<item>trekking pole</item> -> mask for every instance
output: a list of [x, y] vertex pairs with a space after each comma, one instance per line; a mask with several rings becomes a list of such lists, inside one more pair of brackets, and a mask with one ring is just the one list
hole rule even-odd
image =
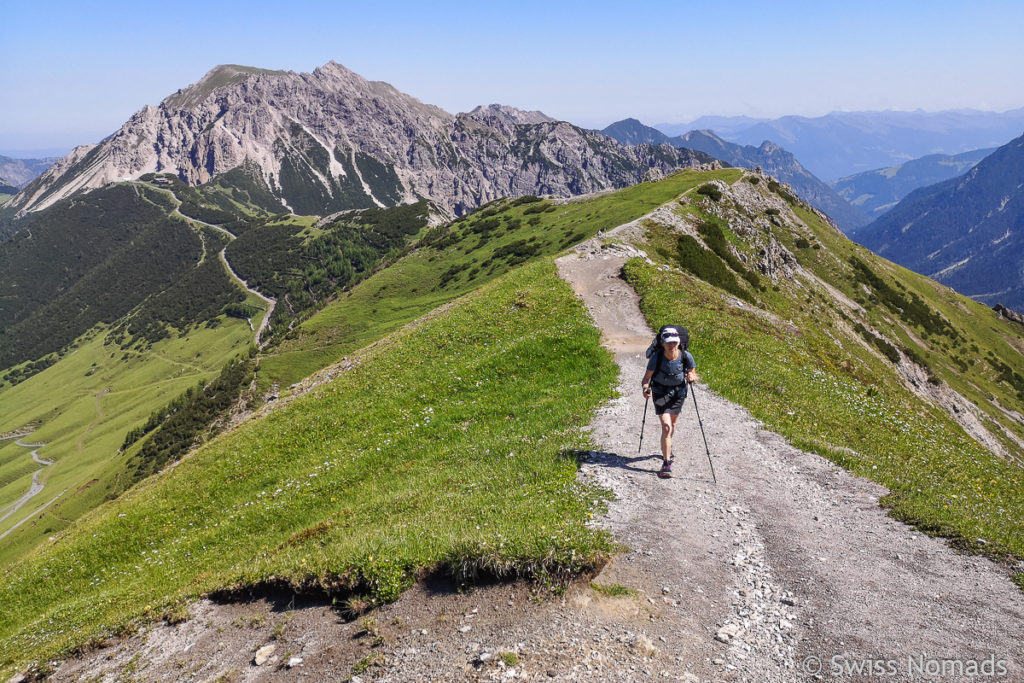
[[638, 454], [640, 453], [642, 446], [642, 442], [644, 431], [647, 410], [649, 399], [645, 397], [645, 405], [640, 435], [640, 442], [638, 446]]
[[717, 479], [714, 472], [713, 463], [710, 455], [710, 451], [708, 445], [702, 422], [697, 404], [693, 382], [690, 385], [693, 396], [693, 402], [704, 441], [706, 449], [706, 451], [714, 482], [717, 486]]

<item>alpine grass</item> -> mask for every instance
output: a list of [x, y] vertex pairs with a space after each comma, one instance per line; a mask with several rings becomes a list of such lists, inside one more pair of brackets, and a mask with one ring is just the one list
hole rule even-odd
[[602, 510], [607, 493], [577, 482], [575, 453], [589, 446], [584, 430], [592, 410], [612, 394], [618, 372], [584, 309], [547, 261], [526, 266], [456, 302], [450, 310], [395, 335], [358, 356], [358, 364], [332, 382], [267, 416], [221, 435], [171, 469], [146, 480], [4, 571], [0, 583], [0, 668], [5, 676], [33, 661], [45, 661], [84, 643], [184, 610], [180, 605], [209, 592], [264, 585], [325, 592], [338, 598], [361, 596], [370, 604], [393, 600], [423, 572], [442, 571], [466, 580], [478, 575], [532, 577], [556, 586], [568, 576], [599, 566], [614, 547], [608, 535], [587, 525]]

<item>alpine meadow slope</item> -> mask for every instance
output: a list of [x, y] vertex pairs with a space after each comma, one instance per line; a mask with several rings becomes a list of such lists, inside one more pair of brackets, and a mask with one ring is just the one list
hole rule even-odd
[[636, 287], [649, 320], [686, 320], [706, 384], [726, 398], [749, 408], [753, 415], [800, 448], [823, 455], [856, 474], [879, 482], [891, 491], [883, 501], [897, 517], [968, 548], [1019, 563], [1024, 556], [1024, 500], [1020, 486], [1024, 461], [1024, 378], [1019, 373], [1024, 353], [1024, 330], [995, 312], [930, 280], [889, 263], [846, 239], [785, 187], [752, 173], [728, 188], [701, 186], [687, 201], [649, 220], [646, 239], [661, 262], [683, 270], [682, 275], [636, 261], [627, 264], [627, 279]]
[[[366, 276], [427, 226], [431, 210], [424, 202], [391, 209], [358, 210], [327, 220], [268, 213], [255, 204], [244, 173], [195, 189], [167, 176], [146, 176], [146, 181], [114, 184], [31, 214], [17, 222], [21, 229], [0, 245], [3, 341], [0, 357], [0, 433], [27, 436], [51, 465], [41, 469], [27, 450], [5, 440], [0, 463], [1, 564], [15, 560], [82, 515], [171, 463], [223, 426], [230, 410], [261, 399], [251, 389], [258, 360], [253, 344], [278, 339], [296, 319], [323, 305], [323, 299]], [[282, 300], [280, 306], [239, 280], [239, 276]], [[259, 337], [268, 321], [271, 334]]]
[[762, 174], [729, 169], [682, 173], [614, 193], [559, 203], [532, 198], [502, 201], [424, 232], [410, 250], [294, 329], [280, 347], [279, 383], [345, 354], [337, 366], [222, 435], [53, 536], [53, 540], [3, 569], [0, 661], [6, 674], [65, 655], [72, 649], [162, 619], [176, 621], [200, 595], [262, 587], [327, 593], [352, 613], [395, 598], [417, 578], [436, 571], [468, 582], [478, 576], [531, 577], [558, 584], [599, 566], [615, 549], [609, 535], [595, 525], [608, 494], [576, 480], [577, 454], [591, 446], [583, 430], [595, 408], [612, 397], [617, 370], [583, 307], [554, 272], [553, 254], [616, 223], [630, 223], [651, 260], [632, 258], [624, 269], [652, 326], [666, 319], [687, 324], [703, 380], [711, 390], [741, 405], [786, 440], [888, 488], [884, 503], [894, 516], [957, 545], [1004, 561], [1020, 575], [1024, 551], [1024, 424], [1021, 327], [940, 285], [888, 262], [849, 241], [784, 185]]

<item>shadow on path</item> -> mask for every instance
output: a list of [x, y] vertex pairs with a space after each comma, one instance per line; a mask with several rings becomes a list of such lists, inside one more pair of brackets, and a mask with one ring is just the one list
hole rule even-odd
[[[586, 462], [598, 466], [623, 469], [642, 473], [657, 474], [659, 468], [662, 461], [662, 454], [656, 453], [629, 457], [610, 452], [577, 450], [567, 450], [560, 453], [562, 457], [578, 462]], [[639, 467], [635, 465], [651, 460], [653, 467]]]

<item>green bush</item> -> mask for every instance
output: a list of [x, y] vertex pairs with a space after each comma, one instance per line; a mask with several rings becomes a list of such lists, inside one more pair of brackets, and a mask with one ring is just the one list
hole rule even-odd
[[721, 221], [718, 217], [703, 221], [698, 227], [698, 232], [710, 248], [738, 274], [742, 277], [756, 289], [761, 289], [760, 275], [747, 269], [739, 260], [728, 247]]
[[720, 201], [722, 197], [722, 194], [719, 188], [710, 182], [699, 187], [696, 191], [697, 193], [708, 197], [716, 202]]
[[890, 286], [883, 280], [863, 261], [854, 255], [849, 261], [855, 272], [855, 283], [866, 285], [870, 287], [878, 301], [904, 320], [920, 327], [928, 334], [946, 335], [955, 340], [959, 335], [942, 315], [932, 309], [915, 293], [911, 292], [908, 296]]
[[678, 262], [684, 269], [714, 286], [721, 288], [742, 299], [752, 303], [750, 296], [739, 284], [733, 273], [715, 253], [704, 248], [696, 239], [689, 235], [682, 235], [679, 240], [675, 257]]

